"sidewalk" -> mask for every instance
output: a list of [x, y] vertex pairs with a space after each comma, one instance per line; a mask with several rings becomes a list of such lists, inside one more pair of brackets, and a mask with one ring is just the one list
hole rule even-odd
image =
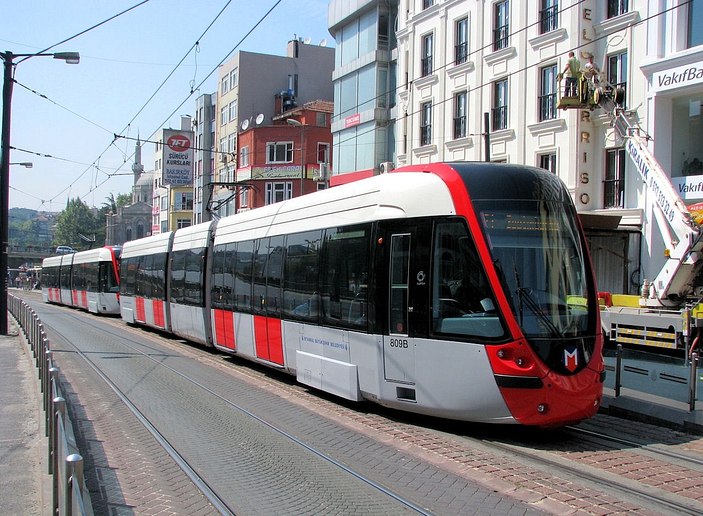
[[43, 516], [51, 514], [51, 477], [48, 473], [48, 444], [45, 432], [40, 390], [34, 359], [23, 337], [18, 335], [18, 326], [12, 317], [8, 317], [8, 336], [0, 336], [0, 512], [7, 514], [38, 515]]

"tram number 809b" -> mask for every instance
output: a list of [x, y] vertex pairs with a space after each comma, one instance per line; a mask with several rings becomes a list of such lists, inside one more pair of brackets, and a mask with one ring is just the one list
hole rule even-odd
[[409, 348], [408, 339], [391, 338], [390, 341], [390, 347], [399, 348]]

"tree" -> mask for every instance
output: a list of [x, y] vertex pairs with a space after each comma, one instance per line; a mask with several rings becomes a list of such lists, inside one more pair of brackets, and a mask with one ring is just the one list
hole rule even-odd
[[[79, 250], [98, 246], [102, 246], [105, 240], [105, 219], [96, 216], [90, 208], [78, 198], [68, 200], [66, 209], [59, 214], [57, 218], [56, 228], [54, 238], [54, 245], [67, 245]], [[90, 238], [95, 237], [95, 244], [88, 244], [80, 235], [84, 235]]]

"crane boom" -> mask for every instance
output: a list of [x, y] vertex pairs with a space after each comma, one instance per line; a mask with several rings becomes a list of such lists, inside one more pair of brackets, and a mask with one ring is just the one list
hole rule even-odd
[[617, 133], [625, 142], [626, 151], [634, 163], [649, 193], [647, 198], [653, 209], [658, 225], [666, 246], [665, 252], [666, 262], [650, 284], [654, 290], [647, 298], [647, 306], [675, 306], [681, 303], [692, 290], [693, 282], [703, 262], [700, 258], [703, 245], [701, 229], [693, 220], [688, 210], [666, 174], [647, 146], [647, 140], [633, 119], [633, 115], [615, 107], [613, 124]]

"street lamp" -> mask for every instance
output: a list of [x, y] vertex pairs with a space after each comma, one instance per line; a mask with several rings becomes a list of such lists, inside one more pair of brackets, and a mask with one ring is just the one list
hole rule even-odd
[[301, 197], [304, 193], [304, 187], [305, 165], [305, 131], [306, 125], [295, 119], [289, 118], [285, 121], [292, 126], [301, 127], [301, 143], [300, 147], [301, 153], [301, 176], [300, 183]]
[[[7, 335], [8, 331], [7, 308], [7, 281], [9, 226], [9, 181], [10, 151], [11, 99], [14, 84], [13, 73], [13, 59], [19, 57], [27, 59], [34, 57], [46, 56], [65, 61], [68, 64], [78, 64], [80, 60], [79, 52], [38, 53], [32, 54], [17, 54], [7, 51], [0, 54], [4, 66], [3, 87], [2, 132], [0, 178], [0, 273], [2, 277], [0, 281], [0, 335]], [[24, 167], [28, 164], [19, 163]]]

